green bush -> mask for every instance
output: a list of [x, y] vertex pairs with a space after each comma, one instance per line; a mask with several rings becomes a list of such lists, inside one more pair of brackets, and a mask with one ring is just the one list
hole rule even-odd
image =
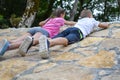
[[9, 27], [6, 19], [4, 19], [4, 18], [1, 14], [0, 17], [0, 27], [1, 29], [8, 28]]
[[21, 21], [21, 17], [16, 17], [15, 13], [14, 15], [13, 13], [10, 18], [10, 22], [12, 26], [13, 27], [17, 28], [20, 21]]

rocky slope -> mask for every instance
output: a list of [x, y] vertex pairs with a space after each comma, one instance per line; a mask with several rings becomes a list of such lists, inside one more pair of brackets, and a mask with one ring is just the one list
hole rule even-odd
[[[48, 59], [44, 60], [40, 58], [38, 50], [38, 45], [31, 48], [28, 53], [27, 56], [23, 57], [22, 57], [17, 53], [17, 49], [15, 50], [7, 51], [3, 57], [0, 57], [0, 80], [119, 80], [120, 78], [120, 24], [113, 24], [107, 29], [95, 29], [93, 33], [91, 34], [85, 39], [81, 41], [74, 44], [70, 45], [66, 47], [59, 45], [61, 46], [50, 47], [51, 57]], [[8, 40], [17, 38], [18, 37], [21, 35], [22, 35], [28, 30], [27, 28], [15, 29], [11, 28], [13, 29], [4, 29], [0, 30], [0, 40], [4, 38], [7, 38]]]

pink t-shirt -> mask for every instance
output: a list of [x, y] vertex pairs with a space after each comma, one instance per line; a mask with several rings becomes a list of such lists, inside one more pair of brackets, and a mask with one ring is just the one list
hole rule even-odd
[[43, 28], [47, 31], [48, 31], [50, 38], [51, 38], [58, 34], [60, 30], [60, 27], [63, 26], [65, 21], [64, 18], [58, 17], [60, 18], [52, 18], [48, 20], [44, 26], [41, 27]]

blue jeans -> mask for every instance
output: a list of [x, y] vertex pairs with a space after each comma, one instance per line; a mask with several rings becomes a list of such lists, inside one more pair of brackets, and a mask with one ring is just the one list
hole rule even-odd
[[39, 26], [40, 27], [34, 27], [29, 30], [28, 29], [28, 34], [29, 32], [32, 36], [33, 35], [38, 32], [40, 32], [44, 35], [48, 37], [49, 37], [49, 33], [44, 29]]
[[68, 44], [70, 44], [80, 41], [84, 38], [82, 33], [80, 29], [73, 27], [72, 28], [68, 28], [60, 33], [54, 37], [52, 38], [62, 37], [66, 38], [68, 40]]

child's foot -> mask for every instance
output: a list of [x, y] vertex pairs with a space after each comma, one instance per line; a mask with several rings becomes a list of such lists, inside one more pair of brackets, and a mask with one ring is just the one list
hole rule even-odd
[[25, 56], [29, 49], [32, 45], [33, 41], [33, 38], [29, 36], [27, 36], [22, 43], [19, 48], [18, 52], [21, 56]]
[[2, 39], [4, 40], [0, 41], [0, 56], [3, 56], [6, 51], [7, 51], [9, 44], [9, 43], [6, 39]]
[[42, 59], [46, 59], [49, 58], [50, 54], [49, 56], [49, 48], [48, 50], [49, 46], [48, 41], [46, 36], [42, 35], [39, 39], [39, 49], [40, 55]]

